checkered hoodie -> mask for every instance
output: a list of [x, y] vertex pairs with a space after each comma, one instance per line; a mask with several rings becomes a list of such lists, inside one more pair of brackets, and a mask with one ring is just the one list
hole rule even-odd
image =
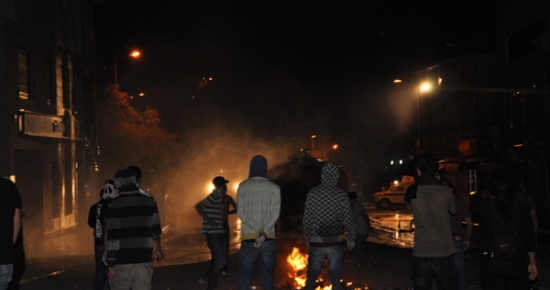
[[342, 224], [344, 224], [348, 235], [348, 246], [353, 247], [356, 235], [355, 224], [352, 214], [349, 199], [346, 192], [337, 186], [337, 182], [340, 175], [338, 168], [335, 163], [328, 163], [323, 166], [321, 176], [321, 184], [311, 189], [308, 193], [305, 208], [303, 219], [304, 234], [307, 242], [312, 246], [331, 246], [343, 242], [343, 236]]

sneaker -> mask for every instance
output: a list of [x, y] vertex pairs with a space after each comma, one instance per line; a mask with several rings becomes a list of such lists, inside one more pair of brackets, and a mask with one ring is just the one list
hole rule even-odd
[[364, 263], [357, 263], [353, 265], [356, 265], [354, 266], [360, 267], [364, 267], [368, 264]]
[[198, 282], [200, 283], [198, 284], [204, 285], [208, 285], [208, 281], [206, 280], [202, 277], [201, 277]]
[[229, 272], [225, 271], [222, 271], [222, 277], [228, 277], [229, 276]]
[[373, 269], [376, 265], [378, 260], [378, 256], [374, 256], [372, 263], [372, 264]]

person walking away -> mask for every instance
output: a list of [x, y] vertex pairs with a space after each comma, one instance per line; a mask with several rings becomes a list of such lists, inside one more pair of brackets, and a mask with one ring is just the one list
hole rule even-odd
[[408, 187], [405, 196], [406, 206], [412, 211], [415, 226], [414, 237], [412, 272], [412, 282], [415, 290], [431, 290], [434, 280], [440, 290], [458, 290], [456, 268], [454, 262], [455, 247], [452, 235], [449, 214], [457, 214], [455, 198], [451, 188], [443, 184], [438, 177], [438, 160], [436, 156], [428, 152], [418, 157], [416, 164], [418, 179], [416, 183]]
[[[354, 264], [354, 265], [359, 267], [363, 267], [367, 265], [367, 261], [369, 256], [365, 249], [366, 245], [366, 239], [368, 238], [370, 229], [370, 219], [366, 211], [364, 206], [357, 199], [357, 193], [353, 191], [348, 192], [348, 196], [350, 203], [352, 213], [356, 226], [356, 234], [355, 245], [353, 253], [358, 256], [358, 263]], [[375, 255], [372, 264], [373, 268], [375, 266], [377, 259]]]
[[[226, 250], [225, 249], [226, 257], [226, 262], [222, 270], [222, 277], [226, 277], [229, 276], [228, 263], [227, 264], [228, 259], [230, 240], [230, 230], [228, 220], [228, 215], [232, 214], [236, 214], [236, 204], [234, 200], [230, 195], [226, 194], [222, 201], [222, 224], [224, 231], [223, 238], [225, 242]], [[230, 206], [234, 209], [229, 210]]]
[[107, 214], [109, 201], [116, 197], [117, 192], [114, 184], [114, 180], [107, 180], [104, 184], [103, 188], [100, 192], [100, 200], [90, 207], [88, 218], [88, 225], [94, 229], [93, 235], [94, 235], [95, 270], [94, 286], [93, 290], [103, 290], [108, 279], [107, 274], [107, 267], [103, 261], [103, 257], [105, 249], [105, 238], [104, 233], [106, 229]]
[[22, 222], [21, 217], [22, 199], [19, 191], [16, 185], [10, 180], [6, 178], [0, 178], [0, 261], [0, 290], [6, 290], [8, 287], [13, 275], [14, 260], [13, 255], [13, 248], [19, 236]]
[[[447, 184], [452, 188], [455, 195], [455, 201], [457, 212], [455, 215], [450, 215], [451, 226], [451, 230], [454, 241], [456, 254], [454, 256], [454, 260], [457, 271], [457, 278], [459, 289], [463, 290], [467, 289], [467, 284], [465, 274], [465, 256], [464, 252], [469, 249], [473, 227], [473, 224], [470, 211], [464, 199], [454, 191], [453, 185]], [[462, 222], [466, 222], [466, 231], [463, 230]]]
[[482, 247], [483, 256], [480, 267], [480, 278], [483, 289], [503, 289], [526, 290], [530, 289], [529, 280], [535, 280], [538, 274], [535, 255], [536, 245], [534, 229], [528, 204], [524, 201], [516, 198], [516, 189], [512, 181], [511, 174], [505, 169], [498, 169], [490, 175], [489, 188], [490, 196], [482, 199], [478, 204], [481, 218], [480, 223], [483, 232]]
[[151, 290], [153, 270], [151, 253], [155, 247], [155, 261], [163, 260], [164, 255], [161, 247], [160, 236], [162, 232], [157, 204], [151, 194], [141, 193], [137, 185], [139, 181], [134, 170], [123, 168], [116, 173], [114, 179], [119, 195], [109, 203], [107, 218], [107, 249], [106, 260], [108, 267], [109, 282], [112, 290]]
[[337, 290], [342, 290], [343, 288], [340, 282], [341, 273], [343, 265], [343, 224], [347, 232], [347, 245], [350, 252], [354, 249], [356, 237], [355, 224], [351, 210], [350, 202], [346, 192], [337, 185], [340, 174], [338, 167], [335, 163], [327, 163], [322, 167], [321, 178], [321, 184], [314, 187], [308, 192], [306, 200], [305, 209], [303, 217], [303, 226], [306, 243], [309, 247], [308, 256], [308, 263], [307, 278], [305, 290], [312, 290], [317, 287], [316, 281], [324, 263], [325, 257], [328, 261], [328, 267], [329, 277], [332, 284], [332, 289]]
[[239, 274], [238, 290], [249, 290], [251, 280], [256, 260], [259, 259], [261, 282], [262, 290], [274, 290], [273, 278], [276, 254], [276, 239], [275, 226], [280, 214], [281, 200], [280, 187], [267, 179], [267, 161], [263, 155], [256, 155], [251, 160], [250, 165], [249, 178], [239, 184], [237, 195], [237, 213], [242, 222], [241, 229], [241, 247], [239, 255]]
[[208, 285], [207, 289], [209, 290], [216, 289], [218, 275], [221, 271], [226, 263], [227, 254], [226, 251], [227, 248], [225, 244], [224, 229], [222, 225], [223, 220], [222, 215], [222, 203], [226, 194], [228, 181], [222, 176], [218, 176], [213, 179], [214, 189], [205, 199], [196, 204], [195, 208], [202, 218], [202, 233], [206, 235], [206, 241], [211, 253], [211, 265], [204, 275], [199, 279], [199, 283], [203, 285]]

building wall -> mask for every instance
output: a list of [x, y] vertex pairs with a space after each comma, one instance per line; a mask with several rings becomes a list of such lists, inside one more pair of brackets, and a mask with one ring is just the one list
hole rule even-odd
[[[93, 170], [89, 170], [91, 161], [85, 157], [83, 142], [87, 137], [82, 128], [84, 118], [88, 122], [93, 122], [93, 81], [95, 77], [92, 21], [93, 1], [83, 0], [66, 1], [54, 0], [12, 0], [2, 2], [0, 12], [0, 158], [0, 176], [14, 176], [23, 198], [24, 223], [31, 225], [25, 228], [26, 239], [30, 244], [36, 238], [76, 226], [86, 213], [91, 187], [87, 186]], [[21, 55], [27, 57], [27, 73], [21, 72]], [[22, 82], [27, 84], [28, 95], [20, 94]], [[93, 194], [94, 201], [98, 195]]]

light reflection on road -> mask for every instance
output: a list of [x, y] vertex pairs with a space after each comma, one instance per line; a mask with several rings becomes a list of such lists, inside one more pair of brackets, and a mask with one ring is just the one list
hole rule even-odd
[[367, 241], [375, 243], [406, 248], [413, 248], [414, 228], [412, 221], [412, 213], [407, 209], [403, 207], [394, 209], [378, 209], [372, 204], [366, 203], [365, 206], [371, 220], [371, 225], [375, 232], [370, 234]]

